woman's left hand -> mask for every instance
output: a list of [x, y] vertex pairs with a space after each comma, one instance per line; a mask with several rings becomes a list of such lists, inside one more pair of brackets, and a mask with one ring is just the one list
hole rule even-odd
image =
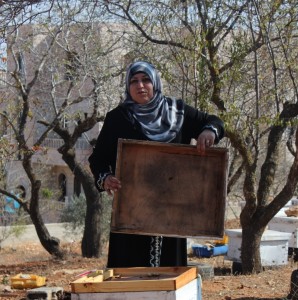
[[214, 145], [215, 139], [216, 138], [215, 134], [212, 130], [206, 129], [198, 136], [197, 141], [197, 148], [198, 152], [203, 153], [205, 152], [206, 148], [208, 148]]

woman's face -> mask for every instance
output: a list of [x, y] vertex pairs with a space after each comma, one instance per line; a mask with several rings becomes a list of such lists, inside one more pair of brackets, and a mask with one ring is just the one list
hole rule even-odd
[[149, 102], [153, 97], [154, 96], [153, 85], [149, 76], [144, 73], [138, 73], [134, 75], [133, 75], [129, 83], [129, 92], [131, 97], [136, 103], [141, 104], [145, 104]]

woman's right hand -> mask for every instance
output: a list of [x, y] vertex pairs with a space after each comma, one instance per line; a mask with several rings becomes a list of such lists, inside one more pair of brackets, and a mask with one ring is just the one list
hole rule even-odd
[[108, 175], [104, 181], [104, 186], [105, 192], [106, 190], [109, 195], [113, 195], [113, 192], [117, 192], [121, 187], [121, 183], [119, 179], [118, 179], [112, 175]]

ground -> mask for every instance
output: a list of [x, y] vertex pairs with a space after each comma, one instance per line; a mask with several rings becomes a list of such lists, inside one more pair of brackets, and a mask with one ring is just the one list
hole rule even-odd
[[[25, 299], [27, 290], [10, 289], [10, 278], [19, 273], [28, 274], [34, 274], [47, 277], [46, 286], [51, 287], [62, 287], [65, 293], [63, 299], [70, 299], [71, 288], [70, 283], [76, 280], [78, 274], [88, 270], [104, 268], [105, 262], [105, 256], [101, 259], [92, 259], [82, 258], [80, 254], [80, 247], [79, 243], [65, 244], [63, 246], [68, 253], [68, 258], [63, 261], [54, 260], [42, 247], [40, 244], [34, 243], [19, 246], [2, 248], [0, 251], [0, 300], [13, 299]], [[202, 300], [244, 300], [265, 299], [269, 300], [285, 299], [290, 291], [290, 279], [293, 270], [297, 269], [297, 263], [290, 259], [286, 266], [268, 269], [259, 274], [247, 276], [231, 274], [231, 261], [225, 260], [224, 256], [218, 256], [211, 258], [198, 258], [190, 254], [189, 261], [210, 265], [214, 266], [214, 275], [202, 281]]]

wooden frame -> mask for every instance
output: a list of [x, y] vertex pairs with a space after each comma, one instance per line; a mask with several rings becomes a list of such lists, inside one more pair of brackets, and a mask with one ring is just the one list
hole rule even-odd
[[122, 187], [114, 196], [111, 227], [111, 231], [115, 232], [154, 235], [185, 237], [222, 237], [224, 233], [224, 225], [226, 194], [226, 183], [228, 160], [228, 149], [214, 147], [209, 149], [203, 154], [199, 154], [195, 146], [144, 141], [120, 139], [118, 143], [118, 150], [116, 175], [121, 181]]
[[101, 280], [101, 278], [84, 276], [71, 283], [71, 289], [72, 293], [91, 293], [114, 292], [125, 292], [148, 291], [164, 291], [176, 290], [190, 282], [197, 277], [197, 271], [196, 267], [158, 267], [154, 268], [150, 267], [139, 267], [135, 268], [118, 268], [112, 269], [114, 276], [104, 281]]

